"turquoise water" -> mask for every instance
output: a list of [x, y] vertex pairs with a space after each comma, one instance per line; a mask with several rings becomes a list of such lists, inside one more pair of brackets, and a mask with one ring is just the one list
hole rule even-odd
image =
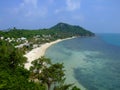
[[50, 47], [47, 51], [45, 56], [51, 58], [54, 63], [58, 62], [60, 63], [64, 63], [65, 68], [66, 72], [67, 81], [65, 82], [74, 83], [79, 87], [81, 83], [87, 90], [120, 90], [120, 34], [99, 34], [95, 37], [83, 38], [77, 38], [69, 40], [64, 41], [56, 44]]

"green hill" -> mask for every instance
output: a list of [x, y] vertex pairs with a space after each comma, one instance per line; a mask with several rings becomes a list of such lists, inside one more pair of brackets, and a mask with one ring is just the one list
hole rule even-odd
[[44, 29], [32, 30], [18, 29], [14, 28], [9, 30], [9, 31], [2, 32], [1, 30], [0, 35], [0, 36], [7, 37], [11, 37], [18, 38], [22, 37], [31, 38], [34, 36], [38, 35], [40, 36], [45, 35], [49, 35], [56, 39], [61, 38], [65, 38], [73, 36], [94, 36], [95, 34], [79, 26], [70, 25], [65, 23], [58, 23], [58, 24], [48, 29]]
[[55, 31], [63, 33], [67, 35], [78, 36], [92, 36], [95, 34], [79, 26], [71, 25], [64, 23], [58, 23], [58, 24], [50, 28], [50, 30], [55, 30]]

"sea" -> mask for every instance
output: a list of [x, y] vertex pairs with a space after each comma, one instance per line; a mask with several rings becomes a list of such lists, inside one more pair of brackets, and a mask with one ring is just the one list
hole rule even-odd
[[66, 82], [64, 83], [71, 83], [79, 87], [83, 88], [83, 87], [87, 90], [120, 90], [120, 34], [110, 33], [112, 34], [96, 34], [96, 36], [94, 37], [80, 37], [68, 40], [63, 41], [56, 44], [47, 49], [46, 53], [45, 54], [46, 57], [50, 58], [53, 63], [64, 63], [65, 69], [66, 78]]

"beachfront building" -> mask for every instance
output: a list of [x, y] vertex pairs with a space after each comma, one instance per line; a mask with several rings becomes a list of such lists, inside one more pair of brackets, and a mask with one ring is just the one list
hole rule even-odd
[[5, 37], [0, 37], [1, 40], [5, 39], [3, 38]]

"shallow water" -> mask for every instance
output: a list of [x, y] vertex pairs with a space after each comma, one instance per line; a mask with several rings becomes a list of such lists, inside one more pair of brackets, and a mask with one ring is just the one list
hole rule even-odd
[[[64, 63], [65, 68], [66, 72], [66, 76], [67, 78], [66, 82], [76, 83], [75, 84], [75, 85], [80, 86], [81, 83], [87, 90], [120, 90], [120, 50], [119, 42], [116, 44], [115, 44], [117, 41], [116, 39], [112, 39], [110, 37], [111, 40], [109, 40], [109, 34], [108, 36], [103, 34], [102, 34], [95, 37], [82, 38], [78, 38], [64, 41], [56, 44], [50, 47], [46, 52], [45, 56], [51, 58], [54, 63], [58, 62], [60, 63]], [[119, 35], [117, 35], [117, 39], [119, 40], [120, 38], [120, 37], [118, 38]], [[114, 44], [112, 44], [111, 41], [112, 40]], [[113, 35], [114, 37], [115, 38], [116, 35]], [[114, 41], [116, 40], [116, 42]]]

